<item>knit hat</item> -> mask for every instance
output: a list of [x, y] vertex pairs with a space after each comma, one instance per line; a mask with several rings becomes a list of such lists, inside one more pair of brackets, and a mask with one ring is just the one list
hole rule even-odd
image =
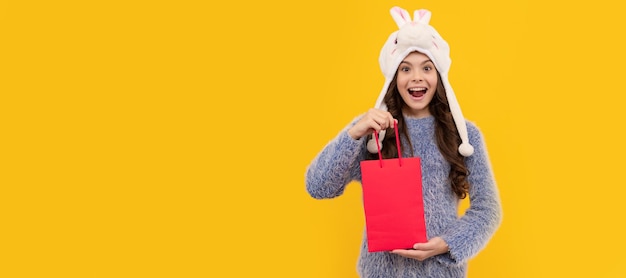
[[[461, 155], [467, 157], [473, 154], [474, 149], [469, 143], [466, 123], [452, 88], [448, 80], [448, 74], [451, 62], [449, 45], [429, 23], [431, 16], [431, 12], [424, 9], [414, 11], [414, 18], [412, 21], [409, 14], [405, 9], [397, 7], [393, 7], [390, 12], [399, 29], [391, 34], [384, 45], [380, 54], [379, 61], [382, 72], [385, 77], [385, 82], [380, 94], [374, 107], [383, 110], [388, 110], [383, 100], [388, 88], [396, 73], [398, 67], [405, 57], [412, 52], [417, 51], [424, 54], [429, 57], [434, 64], [440, 76], [440, 80], [445, 88], [450, 110], [461, 139], [461, 143], [458, 150]], [[372, 138], [367, 145], [367, 149], [372, 153], [377, 153], [378, 151], [375, 140]], [[379, 136], [379, 143], [382, 147], [382, 141], [384, 137], [384, 129]]]

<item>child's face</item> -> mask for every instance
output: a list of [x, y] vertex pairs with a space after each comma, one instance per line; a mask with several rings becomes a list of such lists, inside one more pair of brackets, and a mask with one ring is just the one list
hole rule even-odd
[[413, 52], [406, 57], [399, 65], [397, 75], [397, 88], [402, 98], [407, 105], [403, 111], [406, 115], [419, 118], [423, 117], [430, 116], [430, 112], [428, 106], [434, 95], [436, 90], [438, 81], [437, 72], [432, 61], [424, 54], [417, 52]]

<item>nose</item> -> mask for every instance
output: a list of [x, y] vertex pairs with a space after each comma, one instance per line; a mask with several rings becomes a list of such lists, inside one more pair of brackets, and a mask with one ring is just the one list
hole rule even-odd
[[421, 73], [417, 71], [415, 71], [411, 79], [411, 81], [418, 82], [422, 81], [423, 79], [423, 77]]

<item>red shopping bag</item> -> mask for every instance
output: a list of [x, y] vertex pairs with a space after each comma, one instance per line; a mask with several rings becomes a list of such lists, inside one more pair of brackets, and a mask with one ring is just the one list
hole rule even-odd
[[421, 162], [419, 157], [401, 158], [400, 142], [396, 123], [394, 127], [398, 149], [398, 158], [390, 159], [383, 159], [378, 142], [378, 133], [374, 133], [378, 148], [379, 160], [369, 160], [361, 161], [362, 189], [368, 248], [368, 252], [388, 251], [396, 249], [411, 249], [415, 243], [427, 242], [422, 192]]

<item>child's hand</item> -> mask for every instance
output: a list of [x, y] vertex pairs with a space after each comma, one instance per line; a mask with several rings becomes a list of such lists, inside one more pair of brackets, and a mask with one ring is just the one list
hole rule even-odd
[[354, 139], [358, 139], [371, 133], [375, 130], [378, 132], [394, 126], [394, 122], [395, 120], [389, 112], [378, 109], [372, 108], [352, 127], [348, 130], [348, 134]]
[[439, 237], [434, 237], [426, 243], [416, 243], [413, 247], [413, 249], [406, 250], [402, 249], [397, 249], [390, 252], [393, 254], [397, 254], [404, 257], [415, 259], [421, 261], [434, 256], [445, 253], [449, 251], [447, 243], [443, 239]]

